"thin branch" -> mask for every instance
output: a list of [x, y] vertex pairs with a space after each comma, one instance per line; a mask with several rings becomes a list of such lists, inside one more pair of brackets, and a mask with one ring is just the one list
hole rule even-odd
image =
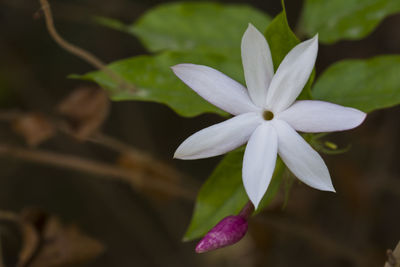
[[16, 214], [12, 212], [8, 211], [0, 210], [0, 221], [10, 221], [15, 223], [19, 223], [20, 221], [20, 217]]
[[[172, 182], [183, 180], [193, 188], [198, 188], [198, 183], [188, 176], [165, 163], [153, 157], [149, 154], [133, 147], [112, 137], [99, 132], [84, 140], [90, 142], [100, 145], [117, 152], [122, 156], [124, 156], [135, 165], [141, 166], [140, 170], [123, 169], [124, 173], [121, 173], [121, 169], [116, 167], [113, 165], [109, 165], [112, 169], [102, 170], [100, 173], [110, 174], [116, 176], [129, 177], [131, 183], [132, 183], [136, 186], [142, 186], [142, 176], [146, 176], [146, 183], [153, 183], [154, 178], [151, 181], [147, 178], [157, 177], [164, 178]], [[25, 115], [22, 111], [15, 110], [9, 111], [0, 111], [0, 121], [11, 122], [20, 118]], [[61, 132], [73, 137], [74, 135], [69, 128], [65, 124], [65, 122], [56, 118], [51, 118], [51, 121], [56, 128]], [[134, 178], [132, 172], [142, 175], [138, 178]], [[96, 172], [97, 167], [93, 168], [90, 168], [89, 172]], [[74, 167], [81, 166], [81, 163], [73, 163]], [[194, 193], [191, 193], [190, 199], [194, 199]], [[84, 164], [84, 169], [92, 165]], [[165, 191], [163, 187], [165, 187], [160, 185], [161, 191]], [[33, 150], [27, 150], [25, 151], [34, 152]], [[118, 169], [117, 173], [113, 172]], [[48, 154], [53, 152], [45, 152]], [[133, 178], [136, 182], [132, 182]], [[165, 189], [168, 190], [168, 185]], [[166, 181], [162, 183], [168, 183]], [[152, 187], [158, 187], [156, 185]]]
[[0, 110], [0, 121], [4, 121], [8, 122], [12, 121], [21, 117], [22, 114], [23, 113], [17, 110], [5, 110], [7, 111]]
[[137, 149], [119, 140], [100, 132], [99, 132], [86, 140], [103, 146], [118, 152], [122, 155], [128, 155], [132, 161], [136, 162], [152, 171], [156, 175], [162, 177], [167, 177], [173, 179], [184, 179], [188, 184], [188, 182], [195, 187], [199, 187], [198, 182], [193, 180], [193, 178], [188, 176], [165, 163], [155, 158], [151, 155], [143, 151]]
[[152, 189], [172, 195], [181, 197], [186, 199], [193, 200], [195, 196], [195, 193], [162, 180], [148, 179], [144, 173], [118, 167], [105, 163], [95, 161], [74, 156], [66, 155], [48, 151], [32, 150], [8, 145], [4, 144], [0, 144], [0, 156], [9, 156], [28, 161], [47, 164], [64, 168], [100, 175], [107, 178], [116, 177], [121, 179], [133, 185], [137, 188], [145, 188]]
[[74, 55], [84, 60], [96, 68], [104, 72], [117, 83], [119, 87], [133, 92], [140, 90], [133, 85], [127, 82], [118, 74], [106, 66], [107, 65], [91, 53], [77, 46], [70, 43], [62, 38], [56, 30], [53, 19], [52, 12], [50, 8], [49, 2], [46, 0], [39, 0], [45, 17], [46, 25], [48, 31], [53, 40], [64, 49]]
[[98, 133], [93, 136], [94, 137], [89, 137], [87, 141], [88, 141], [102, 145], [116, 151], [120, 152], [121, 154], [128, 153], [135, 153], [133, 154], [139, 153], [143, 156], [143, 153], [138, 151], [137, 150], [122, 142], [112, 137], [106, 135], [102, 133]]

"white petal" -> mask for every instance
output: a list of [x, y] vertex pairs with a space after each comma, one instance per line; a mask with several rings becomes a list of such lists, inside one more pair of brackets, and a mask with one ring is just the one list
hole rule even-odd
[[273, 76], [274, 72], [273, 64], [269, 46], [264, 36], [250, 23], [247, 29], [243, 36], [241, 44], [241, 53], [246, 83], [252, 101], [259, 107], [264, 107], [266, 99], [268, 87]]
[[362, 123], [366, 117], [365, 113], [353, 108], [346, 107], [331, 103], [322, 101], [302, 100], [304, 101], [297, 101], [291, 106], [288, 109], [277, 115], [277, 118], [285, 121], [291, 125], [295, 130], [305, 132], [326, 132], [348, 130], [356, 127]]
[[258, 126], [257, 128], [251, 136], [246, 147], [243, 163], [242, 174], [244, 186], [248, 196], [256, 208], [262, 199], [270, 183], [274, 170], [276, 162], [278, 141], [276, 131], [269, 122], [265, 122]]
[[194, 134], [188, 138], [179, 146], [174, 155], [174, 158], [185, 159], [195, 159], [211, 157], [223, 154], [234, 149], [247, 142], [254, 129], [263, 121], [260, 115], [256, 113], [245, 113], [247, 114], [242, 114], [225, 121], [206, 128]]
[[193, 89], [199, 95], [212, 104], [231, 114], [236, 115], [257, 110], [258, 109], [252, 102], [249, 97], [247, 90], [244, 86], [230, 78], [224, 74], [214, 69], [207, 66], [191, 64], [179, 64], [172, 67], [173, 72], [187, 85]]
[[317, 189], [325, 191], [335, 191], [332, 184], [329, 172], [323, 160], [320, 156], [297, 132], [284, 121], [276, 119], [273, 123], [278, 135], [278, 153], [287, 166], [294, 175], [306, 184]]
[[302, 91], [313, 69], [317, 55], [318, 47], [318, 37], [317, 35], [313, 38], [303, 42], [294, 47], [286, 56], [281, 63], [276, 72], [276, 73], [271, 82], [267, 97], [266, 108], [271, 109], [276, 112], [282, 111], [291, 105]]

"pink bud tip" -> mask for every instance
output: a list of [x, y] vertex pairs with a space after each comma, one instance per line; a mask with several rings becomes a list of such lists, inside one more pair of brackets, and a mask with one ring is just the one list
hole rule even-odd
[[195, 249], [197, 253], [203, 253], [234, 244], [243, 238], [247, 231], [248, 227], [247, 220], [241, 216], [228, 216], [223, 219], [207, 233], [201, 241], [197, 245]]

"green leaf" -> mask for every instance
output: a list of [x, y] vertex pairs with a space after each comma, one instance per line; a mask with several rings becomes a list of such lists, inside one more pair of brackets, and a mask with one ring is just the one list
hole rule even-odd
[[219, 3], [203, 2], [183, 2], [164, 4], [152, 9], [144, 15], [136, 22], [127, 26], [110, 19], [99, 21], [104, 25], [130, 33], [138, 37], [149, 51], [156, 52], [167, 50], [178, 51], [212, 52], [232, 56], [240, 57], [240, 44], [242, 36], [249, 22], [259, 29], [265, 29], [271, 19], [265, 14], [258, 10], [246, 5], [224, 5]]
[[281, 62], [291, 49], [301, 42], [292, 31], [288, 24], [285, 9], [279, 14], [278, 14], [268, 26], [265, 32], [265, 36], [268, 42], [270, 48], [275, 70], [276, 71]]
[[[272, 57], [275, 71], [276, 71], [279, 65], [284, 58], [289, 52], [293, 48], [301, 42], [292, 31], [288, 23], [285, 10], [284, 8], [283, 11], [273, 19], [273, 20], [268, 26], [265, 32], [265, 36], [267, 40], [270, 47]], [[311, 88], [315, 75], [315, 71], [314, 69], [308, 81], [298, 99], [311, 99]]]
[[[227, 216], [237, 214], [249, 200], [242, 184], [242, 162], [244, 150], [240, 149], [226, 155], [201, 188], [197, 198], [192, 219], [188, 229], [184, 237], [184, 241], [189, 241], [203, 236], [222, 219]], [[278, 158], [273, 178], [266, 193], [259, 206], [258, 211], [263, 209], [273, 198], [278, 191], [281, 180], [282, 173], [285, 168], [281, 160]]]
[[360, 39], [366, 36], [375, 29], [380, 22], [386, 17], [395, 13], [400, 12], [400, 0], [307, 0], [304, 7], [301, 22], [301, 29], [311, 36], [319, 32], [320, 41], [326, 43], [332, 43], [342, 39], [348, 39], [353, 40]]
[[211, 112], [226, 116], [227, 113], [210, 104], [203, 99], [176, 77], [171, 70], [170, 67], [179, 63], [187, 63], [202, 64], [210, 66], [223, 72], [232, 78], [243, 83], [243, 73], [241, 64], [233, 60], [220, 55], [209, 54], [165, 52], [154, 56], [140, 56], [117, 61], [109, 65], [109, 68], [116, 72], [128, 81], [134, 84], [142, 90], [139, 94], [129, 91], [121, 89], [116, 82], [104, 73], [100, 71], [91, 72], [81, 76], [77, 75], [70, 76], [73, 78], [79, 78], [93, 81], [109, 91], [110, 95], [113, 100], [134, 100], [151, 101], [165, 104], [169, 106], [181, 116], [195, 116], [207, 112]]
[[366, 112], [370, 112], [374, 110], [393, 106], [400, 103], [400, 56], [394, 55], [384, 55], [365, 60], [347, 60], [341, 61], [333, 65], [326, 70], [317, 81], [312, 92], [315, 99], [327, 101], [356, 108]]
[[120, 88], [102, 72], [94, 72], [81, 76], [74, 75], [75, 78], [81, 78], [94, 81], [110, 91], [113, 100], [135, 100], [152, 101], [167, 104], [181, 116], [195, 116], [205, 112], [211, 112], [223, 115], [227, 114], [208, 103], [177, 79], [169, 67], [179, 63], [190, 63], [207, 65], [225, 73], [225, 74], [238, 81], [244, 83], [243, 73], [240, 54], [240, 46], [242, 35], [249, 22], [262, 29], [266, 27], [270, 20], [268, 16], [257, 10], [245, 5], [224, 5], [216, 3], [172, 3], [161, 5], [151, 10], [132, 25], [125, 25], [117, 20], [99, 17], [95, 18], [97, 22], [112, 28], [133, 34], [138, 37], [151, 52], [167, 51], [153, 57], [149, 56], [142, 56], [119, 61], [110, 65], [111, 68], [127, 80], [143, 90], [143, 93], [138, 95]]
[[129, 32], [129, 27], [122, 22], [116, 19], [106, 17], [98, 16], [94, 16], [92, 19], [98, 24], [105, 26], [112, 29], [125, 32]]

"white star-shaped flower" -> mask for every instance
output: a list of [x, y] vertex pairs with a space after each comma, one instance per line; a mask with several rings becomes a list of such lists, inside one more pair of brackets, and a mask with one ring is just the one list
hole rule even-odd
[[311, 133], [348, 130], [361, 124], [367, 115], [356, 109], [321, 101], [307, 100], [295, 101], [305, 85], [313, 69], [317, 55], [318, 47], [318, 36], [297, 45], [288, 53], [279, 66], [275, 74], [269, 46], [263, 35], [254, 26], [250, 24], [243, 36], [241, 46], [241, 53], [247, 89], [243, 86], [215, 69], [206, 66], [191, 64], [180, 64], [172, 67], [175, 74], [186, 84], [207, 101], [235, 116], [227, 120], [204, 129], [187, 138], [176, 150], [174, 157], [181, 159], [197, 159], [221, 155], [247, 143], [243, 160], [242, 177], [246, 193], [256, 208], [266, 191], [271, 180], [275, 166], [278, 154], [293, 174], [304, 183], [316, 189], [327, 191], [334, 191], [329, 172], [322, 158], [296, 131]]

